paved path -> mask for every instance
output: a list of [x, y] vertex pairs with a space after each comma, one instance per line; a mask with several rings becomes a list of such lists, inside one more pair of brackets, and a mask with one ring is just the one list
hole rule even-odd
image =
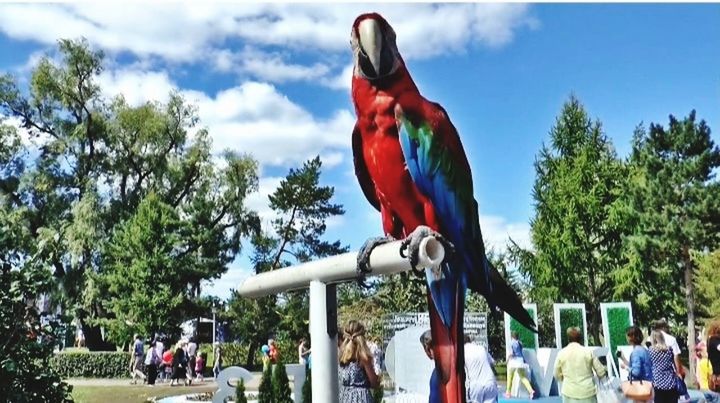
[[[111, 379], [99, 378], [72, 378], [64, 380], [72, 386], [137, 386], [130, 383], [132, 379], [128, 378], [115, 378]], [[247, 391], [255, 391], [258, 389], [262, 374], [261, 372], [253, 372], [254, 378], [245, 385]], [[193, 382], [193, 385], [199, 384], [200, 385], [205, 385], [214, 384], [215, 382], [214, 378], [210, 377], [211, 378], [205, 378], [203, 382]], [[169, 381], [166, 383], [158, 383], [161, 385], [169, 385]], [[142, 385], [142, 383], [138, 381], [138, 385]]]

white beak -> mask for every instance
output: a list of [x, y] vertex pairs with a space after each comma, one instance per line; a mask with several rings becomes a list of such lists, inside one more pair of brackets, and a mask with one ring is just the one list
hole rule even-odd
[[382, 36], [380, 27], [377, 21], [373, 19], [366, 19], [361, 21], [358, 27], [359, 41], [362, 49], [368, 57], [375, 71], [376, 76], [380, 74], [380, 58], [382, 43]]

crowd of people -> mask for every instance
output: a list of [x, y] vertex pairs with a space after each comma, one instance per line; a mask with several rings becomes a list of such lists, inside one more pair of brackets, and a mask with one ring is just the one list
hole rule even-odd
[[[654, 323], [646, 339], [638, 326], [631, 326], [626, 330], [627, 342], [633, 349], [628, 359], [618, 352], [619, 365], [629, 371], [628, 379], [622, 382], [622, 398], [637, 402], [676, 403], [690, 398], [684, 381], [686, 373], [680, 359], [681, 350], [676, 338], [670, 334], [667, 322], [661, 319]], [[379, 347], [367, 338], [365, 328], [360, 322], [352, 320], [344, 328], [338, 341], [339, 355], [340, 403], [373, 403], [372, 392], [380, 383], [381, 375], [380, 363], [381, 355]], [[561, 384], [560, 395], [565, 403], [597, 403], [599, 390], [618, 396], [618, 392], [608, 382], [608, 371], [604, 364], [594, 355], [592, 350], [583, 345], [584, 336], [579, 328], [571, 328], [566, 331], [568, 343], [557, 355], [554, 376]], [[464, 346], [467, 402], [472, 403], [489, 403], [498, 401], [498, 391], [494, 359], [483, 346], [472, 342], [466, 337]], [[709, 325], [706, 338], [698, 343], [695, 351], [697, 382], [701, 389], [720, 392], [720, 319]], [[531, 400], [535, 396], [535, 392], [527, 376], [528, 368], [517, 333], [513, 332], [507, 362], [507, 386], [505, 397], [510, 398], [515, 377], [525, 388]], [[429, 330], [421, 335], [420, 342], [428, 358], [434, 359], [432, 335]], [[302, 363], [306, 346], [301, 342], [298, 351]], [[429, 402], [437, 401], [436, 391], [431, 388]], [[437, 373], [433, 371], [432, 377], [438, 377]]]
[[[139, 379], [149, 386], [170, 381], [170, 386], [181, 385], [191, 385], [193, 381], [204, 382], [204, 374], [207, 364], [207, 353], [199, 353], [199, 346], [195, 338], [181, 339], [174, 347], [170, 345], [167, 340], [161, 337], [155, 337], [147, 347], [142, 336], [136, 334], [131, 345], [132, 354], [130, 363], [131, 383], [136, 385]], [[215, 376], [220, 372], [222, 364], [222, 354], [219, 344], [215, 342], [213, 372]]]
[[[618, 351], [619, 366], [628, 370], [629, 378], [623, 384], [623, 393], [628, 399], [640, 402], [652, 400], [656, 403], [676, 403], [684, 398], [689, 399], [684, 381], [685, 370], [680, 360], [681, 351], [676, 338], [669, 333], [667, 321], [656, 321], [646, 339], [638, 326], [630, 326], [626, 332], [627, 343], [633, 348], [628, 358]], [[136, 334], [132, 344], [130, 368], [133, 384], [140, 379], [152, 386], [157, 382], [170, 381], [170, 385], [191, 385], [193, 380], [202, 382], [207, 362], [207, 355], [199, 352], [199, 346], [194, 338], [180, 340], [173, 348], [162, 338], [156, 337], [147, 348], [142, 337]], [[382, 371], [382, 352], [379, 339], [369, 338], [362, 323], [352, 319], [344, 327], [338, 338], [340, 393], [340, 403], [373, 403], [373, 390], [380, 386]], [[583, 334], [577, 327], [566, 330], [568, 344], [557, 354], [554, 377], [562, 384], [560, 394], [566, 403], [597, 403], [598, 386], [594, 382], [599, 379], [601, 386], [607, 379], [607, 370], [591, 350], [583, 346]], [[471, 403], [486, 403], [497, 402], [498, 392], [494, 359], [484, 347], [471, 341], [466, 334], [464, 344], [467, 401]], [[708, 326], [707, 336], [697, 344], [695, 353], [697, 382], [701, 389], [720, 392], [720, 319]], [[531, 400], [536, 394], [527, 376], [528, 366], [524, 357], [522, 344], [517, 333], [512, 332], [507, 363], [507, 387], [504, 397], [511, 397], [511, 390], [515, 377], [526, 389]], [[280, 354], [275, 340], [269, 339], [268, 344], [262, 346], [264, 366], [278, 364]], [[312, 351], [307, 340], [301, 339], [298, 344], [298, 361], [312, 368]], [[420, 342], [428, 358], [434, 359], [432, 335], [429, 330], [421, 335]], [[222, 354], [219, 343], [214, 344], [213, 372], [216, 377], [222, 368]], [[430, 388], [430, 402], [435, 401], [432, 393], [438, 393]], [[432, 377], [439, 376], [434, 370]]]

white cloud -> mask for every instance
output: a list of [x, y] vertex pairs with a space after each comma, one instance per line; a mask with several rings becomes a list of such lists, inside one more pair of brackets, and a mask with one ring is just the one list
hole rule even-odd
[[286, 61], [286, 56], [278, 52], [266, 52], [256, 48], [248, 47], [239, 52], [233, 52], [227, 49], [219, 50], [213, 53], [214, 67], [217, 71], [228, 72], [234, 72], [240, 74], [246, 74], [262, 80], [277, 83], [281, 83], [289, 81], [306, 81], [319, 79], [329, 74], [331, 69], [327, 64], [318, 62], [311, 65], [298, 64]]
[[213, 99], [199, 93], [196, 99], [188, 99], [198, 105], [200, 117], [203, 124], [209, 126], [215, 148], [220, 150], [228, 148], [243, 151], [250, 151], [261, 163], [284, 166], [300, 163], [320, 153], [328, 156], [325, 162], [327, 167], [341, 162], [336, 153], [350, 149], [350, 137], [355, 119], [349, 110], [338, 110], [328, 118], [324, 119], [317, 118], [282, 94], [273, 86], [267, 83], [245, 82], [239, 86], [219, 92]]
[[342, 90], [350, 90], [351, 86], [352, 77], [354, 64], [350, 63], [344, 67], [340, 73], [334, 76], [324, 78], [321, 82], [324, 85], [330, 88]]
[[[326, 75], [338, 68], [337, 56], [349, 55], [349, 34], [351, 25], [357, 15], [369, 11], [378, 11], [386, 17], [396, 30], [400, 51], [406, 59], [425, 58], [462, 51], [471, 46], [480, 45], [495, 47], [509, 43], [518, 29], [537, 26], [537, 21], [530, 15], [528, 6], [521, 4], [306, 4], [191, 3], [104, 2], [69, 4], [0, 4], [0, 31], [13, 38], [30, 40], [53, 45], [58, 38], [75, 38], [83, 36], [110, 53], [130, 52], [142, 59], [158, 57], [166, 61], [191, 63], [211, 61], [220, 71], [238, 71], [256, 78], [274, 81], [307, 80]], [[287, 52], [308, 54], [327, 60], [306, 64], [286, 61], [286, 56], [258, 48], [268, 46], [285, 47]], [[230, 41], [239, 41], [252, 49], [235, 54], [228, 49]]]
[[119, 95], [123, 96], [129, 105], [136, 106], [149, 101], [166, 101], [171, 91], [177, 87], [166, 72], [150, 71], [146, 71], [130, 67], [124, 67], [117, 70], [107, 70], [101, 73], [98, 79], [98, 83], [106, 96], [110, 98]]
[[489, 249], [493, 249], [498, 252], [504, 251], [509, 243], [510, 237], [520, 246], [525, 249], [532, 249], [532, 244], [530, 234], [530, 227], [528, 223], [522, 222], [508, 222], [505, 218], [500, 216], [486, 215], [481, 214], [479, 218], [483, 237], [486, 244]]
[[[251, 153], [262, 164], [285, 166], [296, 165], [319, 154], [323, 159], [325, 167], [330, 168], [341, 163], [350, 145], [350, 135], [356, 119], [349, 110], [340, 109], [327, 118], [317, 118], [308, 111], [288, 98], [271, 84], [249, 81], [234, 87], [223, 90], [212, 96], [198, 91], [180, 90], [188, 101], [198, 106], [201, 125], [209, 127], [215, 152], [228, 149]], [[150, 100], [166, 101], [171, 89], [178, 87], [164, 71], [143, 71], [132, 68], [123, 68], [118, 70], [104, 72], [99, 79], [101, 86], [108, 96], [123, 94], [130, 105], [137, 105]]]

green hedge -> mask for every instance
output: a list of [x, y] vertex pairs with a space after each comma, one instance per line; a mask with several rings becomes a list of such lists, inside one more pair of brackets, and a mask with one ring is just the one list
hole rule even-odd
[[97, 378], [118, 378], [129, 377], [130, 352], [71, 352], [69, 353], [59, 353], [54, 355], [51, 359], [50, 364], [59, 374], [63, 379], [80, 377]]
[[585, 336], [584, 332], [585, 332], [583, 320], [583, 310], [580, 308], [559, 308], [559, 321], [561, 341], [561, 347], [568, 345], [567, 332], [567, 328], [576, 327], [583, 333], [583, 337]]
[[[510, 332], [518, 332], [518, 337], [524, 348], [533, 349], [537, 349], [538, 347], [536, 344], [535, 333], [530, 330], [514, 319], [511, 318], [510, 323]], [[533, 308], [525, 308], [532, 318], [536, 318], [535, 312]]]

